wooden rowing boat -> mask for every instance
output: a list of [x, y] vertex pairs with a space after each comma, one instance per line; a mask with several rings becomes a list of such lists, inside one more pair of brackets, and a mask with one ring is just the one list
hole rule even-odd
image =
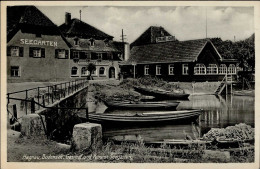
[[129, 114], [130, 113], [122, 114], [99, 114], [93, 113], [89, 114], [89, 120], [94, 122], [107, 123], [113, 124], [116, 123], [127, 124], [131, 123], [142, 124], [148, 124], [155, 123], [170, 122], [174, 121], [179, 122], [187, 122], [191, 120], [196, 120], [202, 112], [202, 110], [182, 110], [180, 111], [168, 111], [156, 112]]
[[105, 101], [103, 100], [104, 103], [108, 108], [113, 109], [136, 109], [153, 110], [176, 110], [176, 108], [179, 104], [181, 102], [137, 102], [127, 101], [129, 102], [123, 101], [124, 102], [116, 101]]
[[233, 95], [242, 96], [255, 96], [255, 91], [253, 90], [241, 90], [239, 91], [233, 91]]
[[163, 90], [154, 90], [141, 87], [134, 87], [134, 89], [138, 92], [142, 94], [156, 97], [156, 98], [174, 100], [187, 100], [189, 96], [189, 94], [181, 93], [177, 93], [169, 91]]

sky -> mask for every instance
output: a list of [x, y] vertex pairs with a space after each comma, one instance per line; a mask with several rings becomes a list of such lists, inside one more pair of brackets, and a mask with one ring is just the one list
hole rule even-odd
[[81, 20], [114, 37], [114, 40], [121, 40], [122, 28], [126, 37], [126, 41], [131, 43], [136, 39], [147, 29], [151, 26], [161, 26], [172, 35], [176, 37], [179, 41], [186, 40], [206, 38], [206, 26], [207, 28], [207, 38], [219, 37], [223, 40], [229, 40], [234, 41], [234, 35], [236, 40], [242, 40], [251, 36], [254, 32], [254, 7], [210, 7], [188, 6], [129, 6], [79, 6], [81, 7], [74, 6], [70, 7], [68, 6], [64, 7], [42, 6], [37, 6], [40, 10], [54, 22], [58, 26], [64, 23], [65, 19], [65, 12], [70, 12], [72, 17], [80, 19], [80, 15], [79, 11], [81, 10]]

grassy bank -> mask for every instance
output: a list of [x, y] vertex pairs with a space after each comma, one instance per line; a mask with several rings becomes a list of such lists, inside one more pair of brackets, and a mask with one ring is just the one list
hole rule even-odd
[[69, 146], [63, 145], [47, 139], [43, 137], [41, 138], [33, 138], [23, 137], [18, 134], [15, 136], [8, 136], [8, 161], [25, 162], [37, 162], [41, 161], [48, 162], [88, 162], [117, 163], [121, 162], [128, 163], [208, 163], [212, 162], [217, 163], [226, 163], [228, 162], [237, 163], [254, 162], [254, 149], [246, 149], [247, 146], [241, 145], [238, 151], [227, 153], [231, 156], [223, 156], [223, 153], [228, 151], [220, 151], [212, 146], [210, 151], [223, 152], [218, 156], [213, 158], [209, 155], [207, 155], [205, 146], [199, 144], [190, 146], [188, 148], [182, 149], [175, 147], [171, 147], [164, 145], [158, 148], [151, 147], [147, 147], [141, 140], [134, 144], [126, 143], [122, 142], [119, 146], [110, 141], [106, 142], [98, 151], [85, 150], [81, 151], [74, 151], [69, 148]]

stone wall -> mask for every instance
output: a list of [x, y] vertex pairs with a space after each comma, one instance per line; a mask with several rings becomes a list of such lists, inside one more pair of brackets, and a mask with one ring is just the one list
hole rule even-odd
[[[30, 126], [34, 127], [33, 126], [27, 124], [31, 124], [30, 119], [35, 122], [32, 124], [37, 124], [39, 130], [43, 130], [44, 128], [43, 127], [39, 127], [39, 124], [44, 124], [45, 124], [46, 132], [48, 136], [53, 138], [54, 139], [68, 139], [72, 136], [72, 132], [74, 125], [80, 123], [84, 122], [77, 114], [78, 110], [82, 113], [86, 113], [86, 109], [79, 110], [71, 109], [55, 109], [55, 107], [72, 108], [77, 108], [81, 107], [83, 108], [87, 108], [87, 97], [88, 87], [85, 87], [77, 92], [64, 98], [59, 101], [54, 103], [54, 104], [47, 106], [50, 107], [54, 107], [52, 108], [42, 109], [38, 111], [36, 111], [37, 116], [31, 116], [35, 118], [33, 118], [32, 119], [30, 115], [24, 116], [22, 120], [22, 125], [23, 133], [30, 135], [39, 135], [39, 133], [45, 134], [44, 131], [36, 131], [32, 130]], [[40, 115], [44, 118], [44, 123], [42, 123], [42, 122], [41, 118], [37, 117]], [[31, 131], [33, 132], [28, 132], [27, 130]], [[30, 116], [30, 118], [28, 117], [27, 116]]]

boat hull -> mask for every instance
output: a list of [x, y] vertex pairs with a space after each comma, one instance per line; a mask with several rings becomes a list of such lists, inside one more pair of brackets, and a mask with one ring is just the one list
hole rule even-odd
[[240, 96], [255, 96], [255, 94], [254, 90], [242, 90], [240, 91], [233, 91], [233, 95]]
[[174, 124], [185, 123], [196, 120], [198, 118], [202, 111], [200, 110], [185, 110], [183, 111], [178, 111], [160, 112], [152, 113], [132, 114], [98, 114], [92, 113], [94, 114], [89, 114], [89, 119], [91, 122], [104, 123], [108, 123], [113, 125], [116, 124], [128, 124], [126, 125], [133, 124], [139, 125], [142, 124], [146, 124], [150, 125], [152, 123], [162, 124], [171, 122], [170, 123], [174, 122]]
[[154, 96], [155, 97], [158, 99], [175, 100], [188, 100], [189, 94], [177, 93], [167, 93], [153, 90], [149, 90], [145, 88], [135, 87], [134, 88], [135, 90], [140, 93], [144, 95]]
[[106, 106], [110, 109], [131, 110], [176, 110], [176, 108], [179, 104], [181, 102], [136, 102], [138, 103], [132, 102], [117, 102], [107, 101], [103, 101]]

